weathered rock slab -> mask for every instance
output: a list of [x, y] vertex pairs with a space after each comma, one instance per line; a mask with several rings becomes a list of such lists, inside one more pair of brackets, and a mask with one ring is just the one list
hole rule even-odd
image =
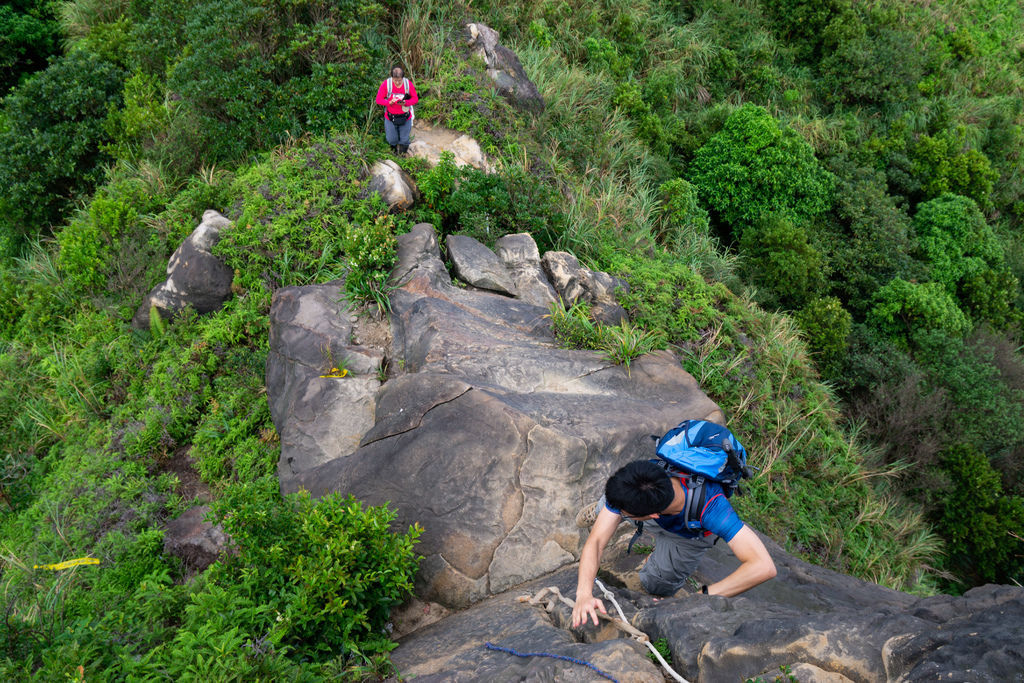
[[266, 367], [267, 394], [272, 418], [281, 440], [281, 451], [278, 472], [283, 484], [297, 473], [354, 452], [374, 421], [374, 399], [381, 382], [378, 375], [383, 359], [383, 351], [352, 344], [353, 324], [344, 299], [342, 281], [320, 285], [283, 288], [275, 292], [270, 311], [270, 347]]
[[517, 233], [503, 236], [495, 242], [495, 253], [504, 264], [513, 281], [516, 297], [529, 304], [547, 308], [559, 298], [543, 270], [538, 247], [532, 236], [527, 233]]

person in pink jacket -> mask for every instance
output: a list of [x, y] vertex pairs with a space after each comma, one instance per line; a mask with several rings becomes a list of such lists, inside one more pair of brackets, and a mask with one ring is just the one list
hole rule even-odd
[[396, 66], [391, 70], [391, 77], [381, 83], [376, 98], [376, 103], [385, 108], [385, 131], [387, 140], [393, 151], [400, 155], [404, 155], [408, 149], [413, 119], [413, 112], [412, 107], [419, 101], [413, 83], [404, 76], [403, 70]]

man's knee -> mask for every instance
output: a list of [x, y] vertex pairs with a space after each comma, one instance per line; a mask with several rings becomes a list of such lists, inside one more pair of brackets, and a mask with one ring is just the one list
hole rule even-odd
[[647, 593], [657, 596], [670, 596], [676, 593], [682, 586], [685, 581], [685, 578], [659, 576], [654, 572], [649, 572], [641, 570], [639, 577], [641, 585]]

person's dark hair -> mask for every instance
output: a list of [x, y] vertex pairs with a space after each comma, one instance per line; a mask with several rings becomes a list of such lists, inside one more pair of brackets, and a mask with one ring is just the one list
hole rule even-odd
[[402, 68], [396, 65], [392, 67], [391, 72], [391, 76], [395, 78], [400, 78], [404, 76], [404, 72]]
[[630, 462], [614, 473], [609, 479], [605, 488], [605, 498], [610, 507], [617, 509], [630, 515], [640, 517], [656, 513], [660, 513], [670, 506], [674, 496], [670, 478], [666, 471], [655, 463], [645, 460]]

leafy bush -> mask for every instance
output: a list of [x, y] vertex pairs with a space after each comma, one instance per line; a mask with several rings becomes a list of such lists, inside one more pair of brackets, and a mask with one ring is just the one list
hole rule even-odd
[[939, 330], [951, 336], [958, 337], [965, 335], [971, 328], [970, 321], [957, 305], [955, 298], [938, 282], [912, 283], [897, 278], [878, 290], [875, 297], [875, 304], [868, 315], [868, 323], [905, 349], [916, 331]]
[[603, 327], [591, 319], [589, 303], [581, 300], [566, 308], [563, 302], [559, 301], [550, 303], [548, 317], [551, 323], [552, 330], [561, 348], [574, 349], [597, 349], [601, 347], [602, 341]]
[[909, 40], [904, 32], [895, 27], [870, 22], [866, 31], [857, 31], [836, 41], [835, 47], [822, 59], [819, 69], [820, 75], [818, 83], [819, 92], [825, 101], [831, 104], [868, 105], [889, 107], [906, 105], [915, 101], [919, 95], [916, 85], [924, 75], [922, 51]]
[[833, 201], [834, 176], [819, 165], [810, 146], [794, 130], [783, 126], [763, 108], [755, 105], [745, 105], [728, 117], [723, 128], [698, 150], [689, 173], [689, 179], [698, 189], [705, 204], [710, 207], [737, 233], [742, 225], [760, 219], [768, 214], [776, 214], [799, 223], [818, 215], [830, 208]]
[[1018, 295], [1018, 283], [1006, 269], [1001, 245], [973, 200], [962, 196], [947, 193], [938, 198], [919, 205], [913, 224], [918, 235], [920, 246], [930, 266], [932, 278], [943, 285], [949, 293], [958, 295], [968, 309], [995, 324], [1006, 324], [1011, 318], [1011, 308]]
[[118, 104], [121, 88], [121, 71], [114, 66], [87, 52], [76, 50], [57, 59], [45, 70], [38, 73], [12, 92], [4, 101], [4, 123], [0, 128], [0, 237], [8, 252], [20, 250], [25, 238], [42, 232], [46, 225], [60, 222], [63, 211], [84, 192], [89, 192], [102, 175], [100, 145], [108, 139], [103, 126], [109, 108]]
[[833, 378], [839, 376], [847, 354], [848, 340], [852, 327], [852, 316], [842, 306], [839, 300], [834, 297], [814, 298], [795, 314], [811, 351], [817, 354], [816, 364], [823, 375], [827, 378]]
[[945, 130], [934, 136], [922, 135], [912, 147], [911, 155], [912, 171], [922, 182], [922, 190], [926, 198], [938, 197], [950, 192], [972, 198], [979, 206], [989, 209], [992, 205], [990, 199], [994, 182], [1000, 174], [993, 169], [989, 159], [980, 150], [968, 148], [965, 141], [966, 131], [962, 128], [955, 130]]
[[[415, 525], [402, 534], [388, 532], [395, 515], [384, 507], [364, 507], [355, 497], [331, 494], [314, 501], [306, 492], [287, 496], [281, 503], [270, 502], [243, 486], [220, 501], [218, 512], [239, 553], [214, 572], [213, 580], [223, 586], [231, 586], [233, 594], [263, 606], [262, 613], [235, 621], [240, 631], [254, 637], [268, 634], [270, 643], [286, 645], [299, 657], [322, 661], [340, 652], [382, 653], [395, 646], [382, 632], [391, 608], [408, 596], [418, 561], [412, 549], [422, 529]], [[198, 604], [204, 599], [201, 595], [193, 599]]]
[[926, 279], [926, 267], [912, 257], [917, 251], [916, 236], [907, 212], [887, 192], [884, 175], [880, 172], [860, 166], [848, 158], [832, 158], [830, 164], [838, 179], [834, 220], [822, 221], [821, 228], [823, 250], [832, 269], [831, 290], [845, 302], [851, 311], [863, 316], [871, 305], [875, 291], [896, 277], [909, 281]]
[[[245, 0], [193, 0], [187, 3], [170, 3], [165, 0], [147, 0], [132, 4], [133, 40], [139, 51], [138, 60], [148, 74], [162, 77], [166, 71], [167, 88], [181, 98], [167, 134], [167, 145], [184, 145], [199, 159], [209, 162], [241, 158], [250, 148], [265, 149], [304, 132], [324, 133], [365, 116], [367, 98], [374, 92], [385, 55], [382, 42], [376, 38], [377, 23], [384, 15], [384, 5], [374, 0], [325, 1]], [[187, 160], [189, 156], [176, 150], [171, 156]]]
[[709, 217], [707, 211], [699, 203], [697, 188], [681, 177], [662, 184], [659, 188], [661, 199], [658, 240], [671, 248], [676, 246], [681, 242], [692, 242], [709, 236]]
[[382, 214], [372, 217], [364, 212], [362, 216], [357, 216], [352, 223], [347, 226], [343, 240], [344, 249], [348, 260], [349, 270], [346, 277], [346, 289], [358, 301], [367, 301], [374, 302], [381, 313], [390, 310], [386, 285], [396, 258], [397, 243], [395, 237], [395, 221], [389, 214]]

